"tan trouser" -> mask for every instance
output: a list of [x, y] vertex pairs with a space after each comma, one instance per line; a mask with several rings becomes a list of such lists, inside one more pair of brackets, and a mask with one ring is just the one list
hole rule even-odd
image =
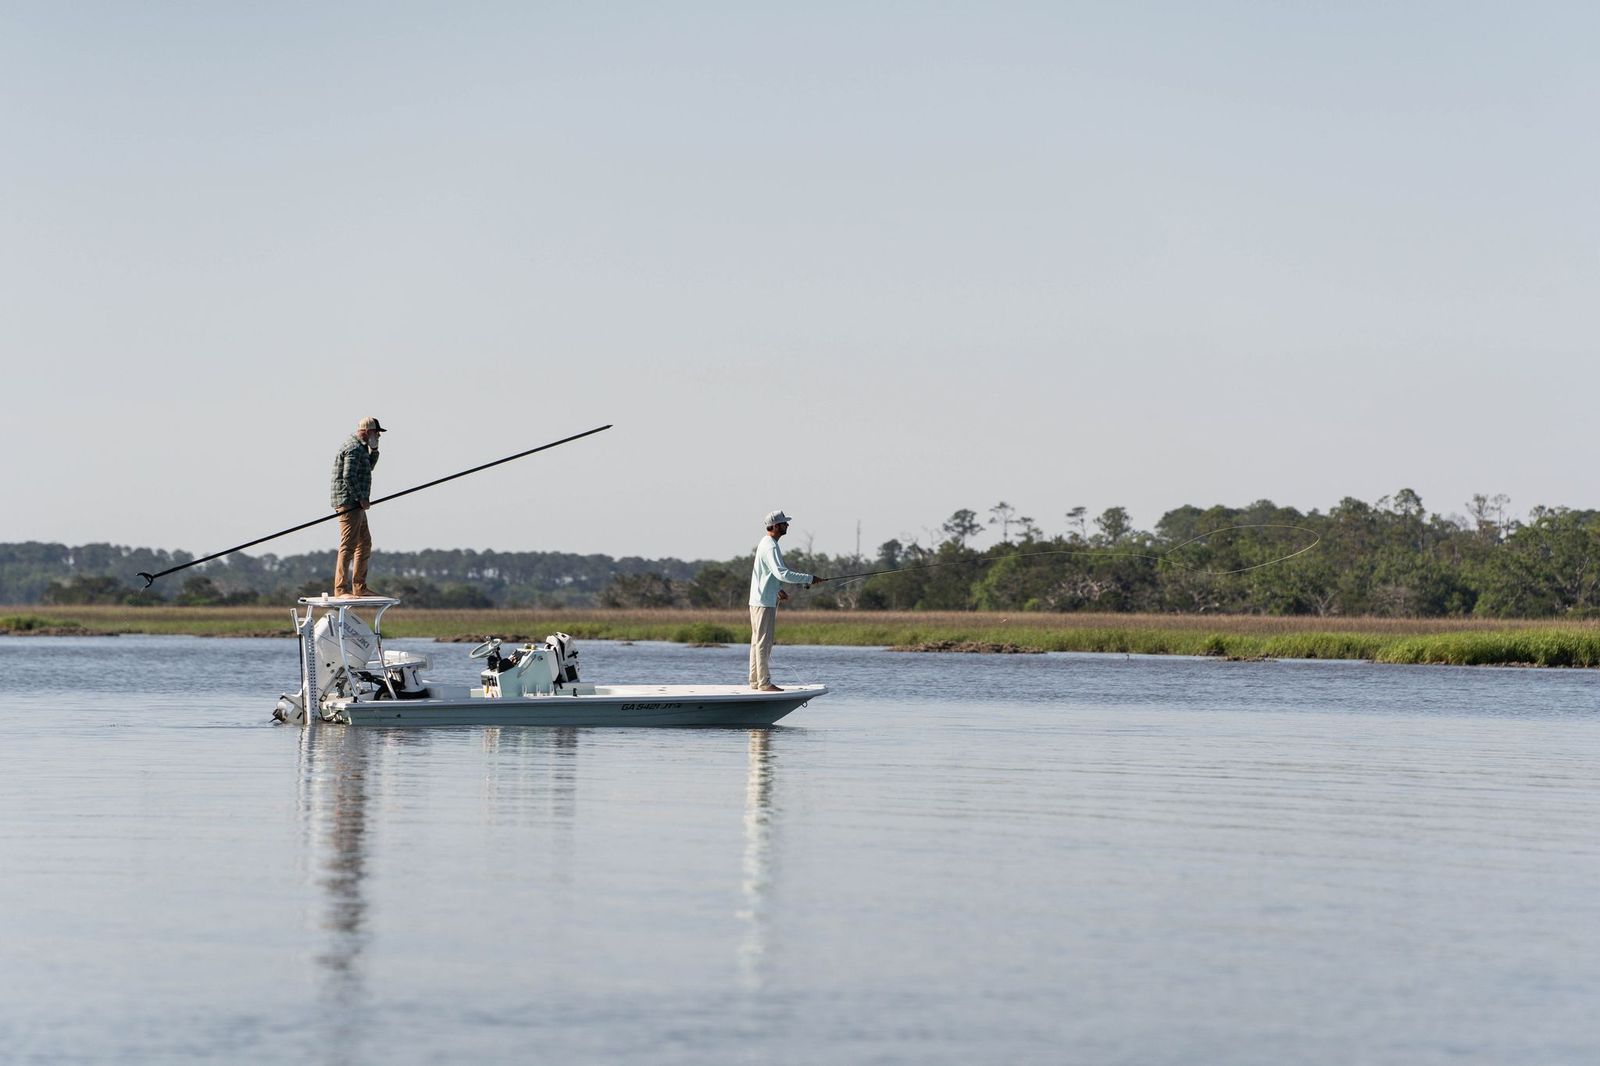
[[[366, 512], [358, 508], [340, 515], [339, 519], [340, 533], [334, 584], [334, 596], [366, 592], [367, 565], [372, 543]], [[353, 583], [350, 577], [353, 568]]]
[[749, 660], [749, 682], [752, 687], [758, 688], [771, 683], [770, 668], [770, 656], [775, 637], [776, 607], [750, 606], [752, 633]]

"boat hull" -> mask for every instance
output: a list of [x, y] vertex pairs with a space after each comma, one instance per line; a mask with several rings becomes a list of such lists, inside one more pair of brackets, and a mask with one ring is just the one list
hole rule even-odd
[[825, 685], [796, 686], [780, 692], [761, 692], [735, 686], [595, 686], [594, 693], [542, 695], [503, 698], [472, 697], [441, 699], [334, 701], [328, 707], [342, 724], [393, 727], [461, 725], [471, 726], [502, 725], [561, 727], [691, 727], [755, 728], [771, 725], [815, 697], [828, 692]]

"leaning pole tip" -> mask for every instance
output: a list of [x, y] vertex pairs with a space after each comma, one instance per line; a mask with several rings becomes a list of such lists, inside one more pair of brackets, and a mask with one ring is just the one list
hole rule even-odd
[[145, 588], [151, 587], [155, 578], [152, 574], [145, 572], [139, 572], [136, 576], [143, 578], [145, 581]]

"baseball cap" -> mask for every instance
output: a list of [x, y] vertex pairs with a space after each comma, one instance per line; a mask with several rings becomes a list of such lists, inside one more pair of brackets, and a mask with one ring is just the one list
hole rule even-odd
[[365, 429], [369, 429], [379, 433], [387, 432], [379, 422], [378, 418], [371, 416], [367, 416], [358, 423], [358, 430]]
[[778, 524], [788, 524], [793, 520], [781, 510], [775, 510], [766, 514], [764, 521], [764, 527], [770, 528]]

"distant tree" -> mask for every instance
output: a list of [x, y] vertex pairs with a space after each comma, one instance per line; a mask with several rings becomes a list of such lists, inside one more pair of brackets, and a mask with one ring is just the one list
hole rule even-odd
[[1009, 543], [1009, 528], [1016, 520], [1016, 512], [1013, 506], [1002, 500], [989, 509], [991, 516], [988, 525], [999, 525], [1001, 529], [1001, 539], [1003, 543]]
[[183, 581], [180, 591], [174, 598], [175, 603], [182, 606], [206, 606], [215, 605], [221, 602], [223, 595], [216, 587], [212, 579], [206, 576], [191, 576]]
[[1100, 531], [1100, 536], [1105, 544], [1117, 546], [1132, 529], [1130, 517], [1126, 509], [1119, 506], [1107, 508], [1095, 521], [1095, 525]]
[[1087, 513], [1087, 508], [1083, 506], [1075, 506], [1067, 511], [1066, 515], [1069, 525], [1069, 534], [1079, 540], [1087, 539], [1085, 518]]
[[52, 583], [43, 596], [43, 602], [49, 604], [68, 605], [91, 604], [119, 604], [131, 590], [116, 578], [102, 575], [77, 575], [65, 581]]
[[1404, 488], [1398, 491], [1392, 501], [1392, 510], [1397, 514], [1410, 519], [1422, 520], [1426, 514], [1421, 498], [1413, 489]]
[[1475, 493], [1468, 504], [1469, 516], [1473, 521], [1475, 531], [1480, 539], [1492, 543], [1498, 543], [1504, 535], [1506, 528], [1505, 512], [1510, 500], [1506, 494], [1498, 494], [1492, 497]]
[[[1027, 558], [1027, 553], [1004, 552], [998, 546], [987, 555], [992, 561], [978, 569], [973, 586], [973, 605], [980, 610], [1008, 611], [1045, 609], [1045, 601], [1056, 587], [1078, 562], [1066, 557], [1035, 556]], [[1067, 542], [1059, 538], [1049, 543], [1059, 545]]]
[[601, 606], [612, 608], [663, 608], [676, 606], [679, 598], [677, 589], [671, 579], [659, 574], [646, 573], [642, 574], [617, 574], [601, 592], [599, 600]]
[[742, 559], [735, 562], [710, 564], [701, 568], [690, 582], [684, 594], [690, 606], [701, 608], [714, 608], [731, 609], [742, 605], [748, 601], [750, 578], [750, 566]]
[[393, 596], [410, 606], [437, 609], [480, 609], [494, 607], [494, 602], [481, 588], [460, 582], [438, 585], [423, 578], [409, 578], [392, 582], [388, 591]]
[[900, 575], [887, 575], [892, 579], [898, 577], [915, 579], [919, 594], [913, 605], [916, 609], [939, 610], [968, 610], [973, 608], [973, 581], [981, 573], [980, 554], [951, 539], [940, 545], [930, 562], [937, 564], [926, 569]]
[[1538, 506], [1531, 511], [1530, 521], [1509, 535], [1485, 572], [1483, 593], [1475, 608], [1479, 613], [1503, 616], [1534, 617], [1575, 613], [1584, 617], [1600, 606], [1600, 512]]
[[462, 583], [449, 583], [440, 588], [437, 606], [445, 609], [468, 610], [486, 609], [495, 606], [493, 599], [480, 588]]
[[901, 542], [895, 539], [891, 539], [878, 546], [877, 569], [891, 569], [899, 567], [904, 546]]
[[959, 547], [964, 547], [967, 540], [977, 535], [982, 529], [976, 518], [976, 513], [969, 509], [960, 509], [953, 513], [941, 528], [951, 541]]
[[223, 590], [208, 576], [200, 575], [185, 579], [173, 602], [185, 606], [236, 606], [259, 602], [260, 598], [254, 589], [236, 588], [230, 591]]

